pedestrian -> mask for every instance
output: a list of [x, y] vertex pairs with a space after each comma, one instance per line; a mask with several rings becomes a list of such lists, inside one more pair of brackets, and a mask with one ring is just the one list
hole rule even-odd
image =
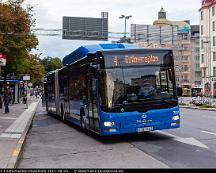
[[23, 96], [23, 104], [26, 104], [26, 110], [28, 108], [28, 104], [27, 91], [24, 91]]
[[2, 109], [3, 105], [3, 103], [2, 94], [0, 90], [0, 109]]
[[6, 114], [10, 112], [9, 108], [10, 100], [11, 100], [10, 95], [8, 91], [9, 90], [6, 90], [4, 96], [4, 100], [5, 112]]

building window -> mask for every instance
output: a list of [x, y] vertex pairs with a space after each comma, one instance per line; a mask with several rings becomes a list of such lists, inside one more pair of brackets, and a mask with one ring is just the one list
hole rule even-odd
[[201, 20], [203, 20], [203, 11], [201, 11]]
[[202, 54], [201, 57], [201, 62], [203, 65], [204, 61], [204, 54]]
[[216, 77], [216, 67], [213, 67], [213, 76]]
[[189, 82], [189, 78], [188, 75], [183, 75], [183, 81], [184, 83], [188, 83]]
[[188, 51], [190, 47], [190, 45], [188, 44], [184, 44], [183, 46], [183, 50], [186, 51]]
[[213, 6], [212, 9], [212, 16], [216, 15], [215, 14], [215, 6]]
[[184, 61], [188, 61], [188, 56], [183, 56], [182, 59]]
[[189, 71], [189, 67], [186, 65], [183, 66], [183, 71], [189, 72], [187, 71]]
[[195, 59], [197, 60], [195, 61], [200, 61], [200, 56], [198, 54]]
[[184, 34], [183, 36], [183, 40], [188, 40], [188, 34]]
[[215, 31], [215, 21], [213, 21], [212, 24], [212, 30]]
[[213, 52], [213, 61], [216, 61], [216, 52]]
[[213, 46], [216, 46], [216, 43], [215, 36], [213, 36]]
[[204, 49], [204, 42], [205, 41], [201, 40], [201, 49]]
[[196, 69], [200, 68], [200, 64], [196, 63], [198, 64], [195, 64]]
[[203, 35], [203, 25], [201, 25], [201, 35]]
[[206, 77], [206, 69], [203, 69], [203, 77]]

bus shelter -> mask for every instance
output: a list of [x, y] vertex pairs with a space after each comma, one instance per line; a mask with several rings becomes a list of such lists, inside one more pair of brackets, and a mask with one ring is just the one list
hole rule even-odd
[[6, 80], [0, 79], [0, 91], [3, 95], [5, 82], [6, 82], [6, 85], [9, 90], [10, 88], [10, 90], [12, 94], [12, 103], [20, 103], [20, 98], [22, 95], [24, 83], [22, 80], [6, 79], [8, 80], [4, 81]]

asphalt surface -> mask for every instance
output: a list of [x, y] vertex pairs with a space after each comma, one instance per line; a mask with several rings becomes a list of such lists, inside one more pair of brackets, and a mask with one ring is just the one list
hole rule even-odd
[[40, 107], [38, 110], [34, 120], [32, 128], [27, 139], [26, 144], [18, 168], [169, 168], [216, 168], [216, 112], [186, 109], [181, 109], [181, 128], [179, 129], [158, 131], [141, 134], [137, 134], [111, 137], [105, 139], [92, 135], [88, 136], [84, 134], [75, 126], [65, 124], [53, 117], [47, 116], [45, 111]]

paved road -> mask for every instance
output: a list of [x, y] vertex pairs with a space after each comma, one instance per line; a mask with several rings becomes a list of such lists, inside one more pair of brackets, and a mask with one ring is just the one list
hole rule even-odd
[[52, 117], [47, 116], [42, 108], [40, 107], [33, 123], [33, 127], [29, 134], [23, 154], [19, 164], [19, 168], [164, 168], [168, 167], [173, 168], [216, 168], [216, 116], [215, 112], [203, 111], [196, 110], [182, 109], [182, 129], [160, 131], [143, 134], [129, 135], [119, 136], [102, 139], [93, 135], [87, 136], [80, 132], [79, 128], [67, 125]]

